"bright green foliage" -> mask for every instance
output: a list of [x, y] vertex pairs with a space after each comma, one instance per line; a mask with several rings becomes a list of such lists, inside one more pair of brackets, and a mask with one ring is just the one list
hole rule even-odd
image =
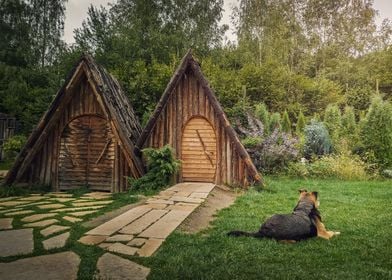
[[304, 152], [304, 156], [309, 159], [314, 155], [319, 156], [325, 155], [331, 153], [332, 147], [331, 140], [327, 129], [323, 123], [312, 120], [311, 124], [305, 126], [305, 137]]
[[269, 133], [270, 122], [269, 118], [270, 118], [268, 110], [265, 104], [264, 103], [260, 103], [255, 105], [255, 116], [263, 123], [264, 127], [264, 134], [268, 135]]
[[176, 160], [172, 148], [167, 145], [159, 149], [148, 148], [143, 150], [144, 155], [146, 158], [147, 169], [147, 173], [142, 177], [138, 179], [128, 178], [130, 186], [130, 190], [158, 190], [164, 187], [169, 185], [174, 175], [178, 170], [180, 166], [180, 161]]
[[281, 116], [277, 111], [270, 116], [270, 125], [269, 127], [271, 132], [272, 132], [276, 129], [281, 129]]
[[289, 118], [289, 116], [286, 110], [283, 115], [282, 124], [282, 131], [287, 133], [291, 133], [291, 122]]
[[8, 138], [3, 145], [3, 147], [5, 154], [5, 158], [8, 160], [12, 159], [11, 160], [15, 158], [22, 148], [26, 141], [26, 137], [23, 135], [15, 135], [15, 136]]
[[310, 163], [301, 163], [299, 162], [290, 164], [287, 169], [288, 175], [295, 177], [310, 178], [333, 178], [343, 180], [366, 180], [370, 178], [370, 175], [367, 174], [368, 165], [359, 158], [359, 156], [355, 156], [350, 154], [341, 154], [337, 155], [331, 155], [325, 156]]
[[296, 125], [296, 134], [298, 135], [302, 135], [304, 132], [304, 130], [306, 123], [305, 117], [301, 110], [299, 113]]
[[340, 110], [337, 105], [333, 104], [331, 104], [327, 106], [327, 107], [324, 114], [324, 123], [328, 130], [334, 144], [338, 139], [341, 126], [341, 115]]
[[254, 148], [262, 142], [262, 141], [261, 137], [252, 137], [251, 136], [244, 138], [241, 142], [244, 146], [246, 148], [250, 148], [250, 149]]
[[341, 138], [340, 143], [340, 145], [342, 140], [346, 141], [349, 149], [352, 150], [358, 145], [359, 139], [359, 135], [358, 128], [356, 123], [354, 110], [351, 106], [346, 106], [344, 110], [344, 112], [341, 119], [341, 128], [339, 132], [340, 138]]
[[379, 97], [375, 97], [372, 101], [371, 105], [361, 128], [360, 136], [365, 149], [370, 155], [375, 156], [372, 160], [376, 163], [385, 168], [392, 166], [392, 106], [390, 102], [385, 102]]

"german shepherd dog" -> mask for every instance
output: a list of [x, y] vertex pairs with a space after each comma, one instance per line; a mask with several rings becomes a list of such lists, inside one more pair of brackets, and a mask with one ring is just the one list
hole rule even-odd
[[313, 237], [320, 237], [326, 239], [330, 239], [332, 236], [340, 234], [339, 232], [328, 231], [322, 222], [319, 210], [318, 209], [319, 204], [317, 192], [309, 192], [305, 189], [301, 189], [298, 203], [291, 214], [275, 214], [264, 222], [261, 226], [258, 232], [251, 233], [240, 231], [232, 231], [227, 234], [230, 236], [247, 236], [259, 238], [273, 238], [279, 241], [292, 243]]

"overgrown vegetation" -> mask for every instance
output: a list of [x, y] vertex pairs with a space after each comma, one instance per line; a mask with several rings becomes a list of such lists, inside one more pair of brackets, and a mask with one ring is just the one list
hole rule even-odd
[[180, 161], [176, 160], [172, 148], [167, 145], [159, 149], [149, 148], [143, 150], [143, 154], [145, 158], [147, 167], [147, 172], [143, 177], [136, 179], [128, 177], [129, 187], [130, 192], [139, 191], [158, 190], [164, 187], [169, 185], [173, 177], [179, 169], [180, 165]]
[[[372, 181], [368, 182], [350, 182], [338, 180], [323, 180], [277, 179], [266, 177], [267, 188], [264, 192], [249, 191], [237, 199], [234, 205], [221, 211], [211, 227], [198, 234], [187, 234], [177, 231], [168, 238], [155, 256], [140, 261], [151, 268], [149, 279], [306, 279], [313, 275], [321, 279], [389, 279], [392, 273], [390, 245], [391, 241], [390, 228], [385, 224], [392, 219], [392, 213], [386, 209], [392, 195], [392, 189], [389, 182]], [[282, 244], [270, 239], [240, 238], [227, 238], [227, 232], [234, 230], [256, 231], [264, 220], [276, 213], [291, 213], [298, 200], [298, 189], [303, 187], [320, 193], [320, 212], [327, 229], [340, 231], [341, 235], [328, 241], [316, 238], [294, 244]]]

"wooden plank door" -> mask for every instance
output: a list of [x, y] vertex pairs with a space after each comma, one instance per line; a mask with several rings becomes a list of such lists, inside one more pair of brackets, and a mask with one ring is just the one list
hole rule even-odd
[[58, 181], [60, 190], [66, 190], [86, 186], [92, 190], [111, 191], [113, 165], [114, 163], [114, 146], [112, 133], [108, 121], [101, 117], [94, 115], [85, 115], [73, 119], [65, 128], [62, 134], [60, 144]]
[[182, 153], [181, 157], [182, 161], [182, 181], [209, 182], [215, 182], [216, 164], [216, 137], [214, 129], [210, 123], [204, 117], [193, 117], [186, 125], [183, 131], [182, 140], [182, 147], [181, 149]]

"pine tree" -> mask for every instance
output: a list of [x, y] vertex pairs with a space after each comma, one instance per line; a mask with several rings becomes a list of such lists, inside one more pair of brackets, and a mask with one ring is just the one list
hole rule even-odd
[[268, 135], [269, 133], [269, 129], [270, 121], [268, 109], [264, 103], [260, 103], [255, 106], [255, 116], [263, 123], [264, 127], [264, 131], [265, 135]]
[[273, 113], [270, 118], [270, 130], [271, 132], [275, 130], [276, 128], [279, 129], [281, 128], [281, 117], [279, 113], [277, 112], [275, 113]]
[[291, 133], [291, 122], [289, 118], [289, 116], [286, 110], [283, 115], [282, 124], [282, 131], [287, 133]]
[[344, 114], [342, 115], [341, 122], [341, 129], [339, 134], [342, 135], [347, 136], [356, 133], [357, 127], [355, 117], [354, 109], [350, 106], [346, 106], [344, 110]]
[[302, 112], [302, 109], [299, 113], [296, 126], [296, 134], [298, 135], [302, 135], [304, 132], [304, 130], [306, 123], [305, 117]]
[[371, 153], [374, 158], [372, 160], [384, 168], [392, 168], [392, 105], [389, 103], [384, 101], [379, 97], [375, 97], [372, 102], [362, 126], [360, 136], [366, 150]]
[[331, 105], [328, 105], [325, 111], [324, 118], [324, 123], [328, 130], [334, 144], [337, 140], [338, 140], [340, 128], [341, 128], [341, 114], [339, 109], [337, 105], [333, 104], [329, 104]]

